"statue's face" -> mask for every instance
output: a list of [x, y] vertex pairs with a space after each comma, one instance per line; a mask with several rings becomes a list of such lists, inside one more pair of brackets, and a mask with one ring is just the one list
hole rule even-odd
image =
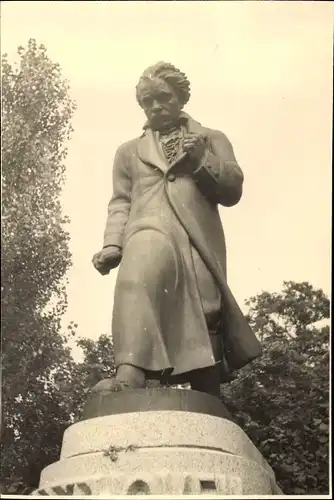
[[141, 82], [140, 97], [140, 101], [151, 127], [156, 130], [160, 130], [166, 128], [174, 123], [179, 118], [181, 110], [181, 106], [179, 101], [172, 88], [164, 81], [160, 79], [153, 79]]

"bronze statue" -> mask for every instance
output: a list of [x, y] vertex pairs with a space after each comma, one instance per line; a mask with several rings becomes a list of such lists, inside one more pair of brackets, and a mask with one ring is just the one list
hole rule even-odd
[[222, 132], [204, 127], [182, 111], [190, 96], [190, 84], [185, 74], [169, 63], [160, 62], [144, 71], [136, 88], [137, 99], [147, 118], [142, 135], [121, 145], [116, 152], [113, 170], [113, 195], [109, 204], [103, 249], [93, 257], [93, 265], [103, 275], [120, 265], [116, 284], [112, 326], [117, 373], [115, 378], [99, 381], [94, 390], [118, 390], [145, 387], [146, 379], [157, 379], [171, 383], [189, 382], [192, 389], [219, 396], [220, 384], [231, 379], [231, 374], [261, 355], [261, 347], [232, 295], [226, 280], [226, 249], [223, 229], [218, 210], [218, 204], [229, 207], [238, 203], [242, 196], [243, 174], [236, 160], [231, 143]]

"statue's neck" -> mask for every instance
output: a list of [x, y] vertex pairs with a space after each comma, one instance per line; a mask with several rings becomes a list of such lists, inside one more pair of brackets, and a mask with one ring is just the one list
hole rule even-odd
[[175, 130], [179, 129], [181, 125], [180, 121], [179, 117], [178, 119], [165, 125], [164, 127], [161, 127], [154, 129], [162, 135], [165, 135], [169, 134]]
[[176, 131], [180, 129], [180, 125], [178, 124], [174, 124], [176, 125], [163, 129], [162, 129], [158, 131], [161, 136], [169, 135]]

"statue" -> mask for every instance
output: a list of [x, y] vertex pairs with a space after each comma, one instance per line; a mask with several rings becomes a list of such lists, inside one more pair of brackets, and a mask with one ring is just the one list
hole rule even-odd
[[[238, 306], [226, 282], [226, 254], [224, 234], [218, 210], [218, 204], [229, 207], [238, 203], [242, 196], [243, 174], [236, 161], [231, 144], [223, 133], [202, 126], [182, 110], [190, 96], [190, 85], [185, 75], [172, 65], [161, 62], [145, 70], [137, 86], [137, 100], [148, 118], [142, 136], [120, 146], [116, 153], [113, 170], [113, 193], [109, 206], [102, 250], [93, 256], [93, 264], [103, 276], [120, 265], [116, 283], [112, 326], [117, 376], [97, 382], [84, 408], [80, 421], [71, 425], [64, 433], [60, 460], [43, 469], [37, 495], [75, 495], [82, 494], [100, 496], [141, 494], [162, 495], [262, 495], [283, 494], [276, 484], [274, 472], [232, 417], [220, 398], [220, 384], [229, 381], [234, 372], [261, 355], [261, 347]], [[193, 390], [184, 391], [173, 388], [149, 388], [146, 383], [150, 378], [173, 384], [188, 382]]]
[[144, 388], [147, 379], [156, 379], [174, 384], [189, 382], [192, 389], [220, 397], [220, 384], [232, 379], [233, 373], [261, 355], [261, 347], [229, 288], [226, 279], [226, 251], [224, 233], [217, 206], [230, 207], [237, 204], [242, 197], [243, 173], [236, 160], [231, 143], [222, 132], [204, 127], [182, 110], [190, 96], [190, 84], [185, 74], [169, 63], [159, 62], [145, 71], [139, 80], [136, 90], [136, 97], [147, 118], [142, 135], [121, 145], [116, 152], [113, 170], [113, 195], [109, 204], [103, 247], [93, 258], [94, 267], [104, 276], [120, 265], [116, 284], [112, 325], [116, 366], [116, 378], [102, 380], [94, 387], [94, 391]]

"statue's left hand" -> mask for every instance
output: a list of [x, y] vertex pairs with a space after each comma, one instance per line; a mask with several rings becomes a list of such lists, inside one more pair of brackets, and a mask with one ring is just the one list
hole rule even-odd
[[184, 137], [183, 144], [183, 149], [193, 161], [194, 167], [197, 168], [204, 155], [206, 147], [206, 137], [201, 134], [192, 133], [188, 134]]

